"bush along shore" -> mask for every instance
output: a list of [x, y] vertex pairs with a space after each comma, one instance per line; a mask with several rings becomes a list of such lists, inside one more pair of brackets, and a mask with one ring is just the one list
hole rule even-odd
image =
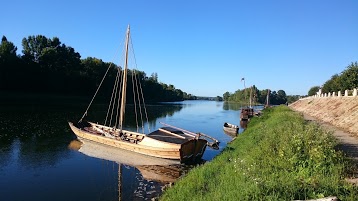
[[212, 161], [195, 168], [173, 186], [167, 189], [160, 198], [160, 200], [276, 200], [297, 200], [316, 199], [333, 196], [341, 200], [356, 200], [358, 196], [358, 187], [346, 182], [345, 178], [351, 167], [350, 163], [343, 153], [335, 149], [337, 142], [330, 132], [322, 130], [316, 123], [305, 121], [301, 115], [292, 111], [285, 105], [273, 108], [266, 109], [261, 117], [252, 119], [247, 129], [225, 148], [223, 152]]

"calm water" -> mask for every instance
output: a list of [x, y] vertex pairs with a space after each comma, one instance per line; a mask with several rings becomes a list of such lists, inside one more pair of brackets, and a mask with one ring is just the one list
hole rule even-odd
[[[174, 181], [191, 167], [176, 164], [159, 166], [141, 164], [137, 165], [128, 164], [120, 159], [112, 159], [105, 156], [93, 156], [81, 148], [74, 135], [69, 128], [67, 121], [80, 119], [87, 105], [55, 104], [47, 105], [0, 105], [0, 200], [148, 200], [161, 194], [163, 186]], [[222, 126], [224, 122], [240, 125], [239, 105], [210, 101], [184, 101], [184, 102], [153, 105], [147, 105], [147, 110], [149, 114], [149, 127], [152, 131], [162, 126], [159, 122], [163, 122], [195, 132], [202, 132], [216, 138], [221, 142], [219, 150], [207, 149], [203, 157], [205, 161], [212, 160], [226, 145], [233, 137], [223, 132]], [[96, 105], [91, 108], [87, 119], [102, 123], [107, 111], [105, 105]], [[135, 124], [131, 115], [127, 113], [125, 127], [129, 129], [136, 130]], [[121, 152], [113, 152], [106, 150], [107, 156], [124, 156], [128, 158], [138, 158]], [[145, 163], [140, 155], [137, 162]]]

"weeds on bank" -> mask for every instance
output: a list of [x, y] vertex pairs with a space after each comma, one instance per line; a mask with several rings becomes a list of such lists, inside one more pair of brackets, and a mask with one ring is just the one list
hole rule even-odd
[[330, 196], [336, 196], [342, 200], [355, 200], [358, 196], [358, 188], [345, 182], [344, 177], [347, 170], [348, 164], [342, 153], [334, 150], [336, 142], [330, 133], [322, 130], [317, 124], [305, 122], [299, 114], [293, 112], [287, 107], [282, 106], [265, 110], [263, 117], [252, 119], [247, 130], [234, 141], [217, 157], [212, 161], [193, 170], [186, 176], [165, 192], [161, 198], [163, 200], [276, 200], [314, 199]]

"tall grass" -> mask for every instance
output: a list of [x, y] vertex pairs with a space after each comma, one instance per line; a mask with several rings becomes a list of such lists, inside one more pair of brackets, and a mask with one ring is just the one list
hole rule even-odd
[[302, 116], [283, 106], [265, 110], [263, 117], [252, 119], [247, 130], [234, 141], [214, 160], [194, 169], [171, 188], [167, 189], [162, 196], [160, 200], [278, 200], [313, 199], [336, 195], [340, 200], [356, 200], [358, 196], [358, 188], [343, 181], [348, 166], [348, 162], [340, 151], [335, 151], [336, 142], [330, 133], [323, 130], [316, 124], [305, 122]]

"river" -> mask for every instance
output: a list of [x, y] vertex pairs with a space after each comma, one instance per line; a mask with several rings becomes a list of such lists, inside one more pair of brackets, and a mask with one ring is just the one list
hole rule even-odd
[[[164, 186], [174, 181], [183, 174], [187, 172], [191, 167], [178, 164], [162, 165], [149, 165], [141, 164], [137, 166], [109, 158], [113, 156], [123, 156], [127, 158], [138, 158], [137, 162], [144, 162], [140, 156], [133, 156], [129, 153], [107, 150], [107, 156], [94, 156], [87, 152], [95, 152], [102, 148], [94, 147], [82, 148], [67, 124], [69, 120], [74, 121], [80, 119], [87, 105], [64, 104], [28, 104], [0, 105], [0, 200], [106, 200], [148, 200], [161, 194]], [[212, 101], [185, 101], [173, 103], [151, 104], [147, 105], [149, 123], [144, 126], [154, 130], [162, 126], [159, 121], [195, 132], [201, 132], [220, 140], [220, 150], [214, 150], [208, 147], [203, 157], [203, 161], [210, 161], [226, 147], [227, 143], [231, 141], [233, 137], [224, 133], [222, 127], [224, 122], [240, 125], [239, 105]], [[102, 123], [107, 111], [105, 105], [94, 105], [88, 113], [90, 120]], [[135, 130], [135, 121], [126, 120], [134, 117], [127, 111], [126, 116], [125, 128]], [[240, 128], [239, 134], [244, 129]]]

